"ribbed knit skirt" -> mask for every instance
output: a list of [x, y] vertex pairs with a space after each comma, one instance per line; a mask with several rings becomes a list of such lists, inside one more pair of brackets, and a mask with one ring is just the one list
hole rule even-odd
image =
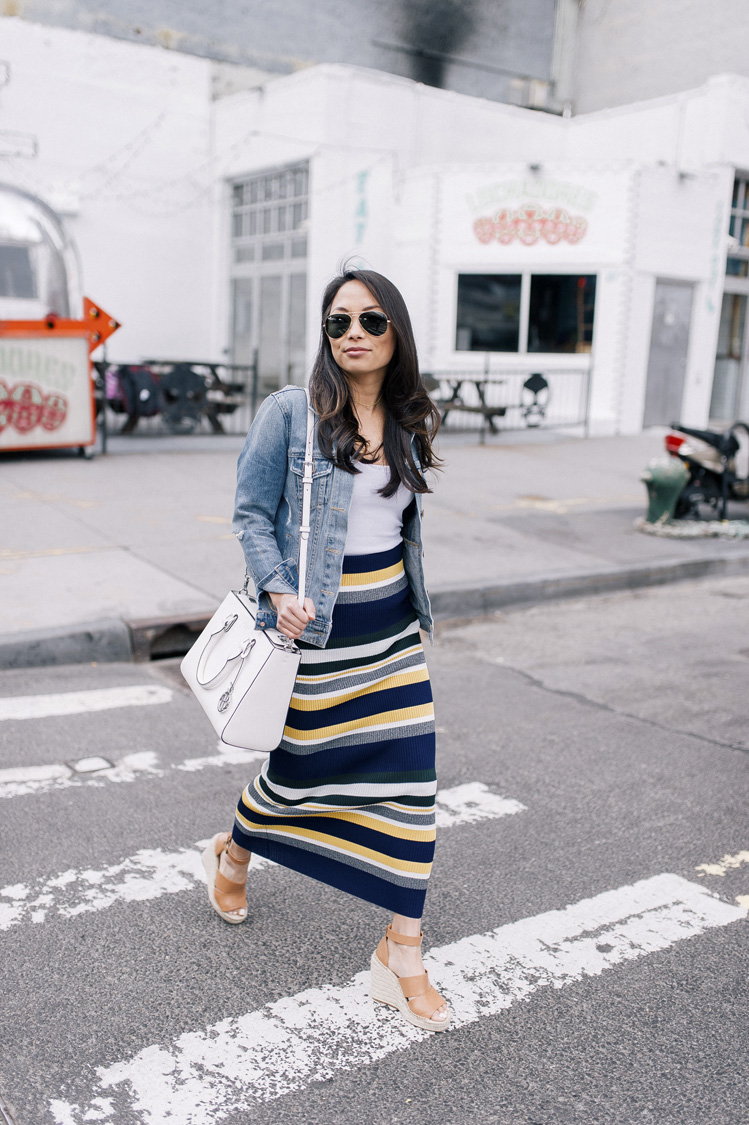
[[431, 688], [400, 545], [388, 552], [344, 558], [341, 586], [333, 612], [332, 631], [324, 650], [301, 642], [302, 659], [282, 741], [241, 795], [232, 832], [238, 846], [391, 911], [418, 919], [422, 914], [435, 845], [435, 729]]

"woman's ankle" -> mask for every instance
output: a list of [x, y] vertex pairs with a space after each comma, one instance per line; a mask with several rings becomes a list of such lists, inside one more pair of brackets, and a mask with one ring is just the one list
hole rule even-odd
[[392, 931], [397, 934], [410, 937], [419, 937], [421, 934], [421, 919], [417, 918], [412, 918], [398, 914], [394, 914], [391, 925]]
[[246, 861], [238, 862], [224, 850], [221, 854], [219, 862], [219, 870], [224, 876], [232, 882], [242, 884], [246, 883], [249, 863], [249, 857]]

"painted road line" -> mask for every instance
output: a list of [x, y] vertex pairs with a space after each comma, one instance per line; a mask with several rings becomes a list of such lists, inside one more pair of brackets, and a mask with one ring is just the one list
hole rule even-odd
[[[202, 840], [189, 847], [171, 852], [155, 849], [144, 849], [120, 862], [101, 869], [71, 869], [51, 878], [31, 884], [15, 884], [0, 888], [0, 931], [21, 923], [41, 923], [53, 917], [71, 918], [81, 914], [101, 911], [115, 905], [153, 900], [164, 895], [193, 890], [206, 882], [200, 856], [208, 841]], [[262, 857], [253, 857], [252, 872], [273, 865]]]
[[13, 767], [0, 770], [0, 791], [4, 785], [12, 786], [17, 784], [30, 783], [40, 783], [53, 782], [71, 777], [73, 773], [72, 769], [64, 764], [54, 764], [23, 767]]
[[77, 691], [53, 694], [0, 698], [0, 721], [14, 721], [73, 715], [134, 706], [140, 707], [168, 703], [173, 697], [173, 691], [165, 686], [153, 685], [136, 686]]
[[[298, 1090], [338, 1072], [370, 1064], [429, 1037], [389, 1011], [375, 1010], [368, 996], [368, 972], [358, 973], [347, 985], [312, 988], [254, 1011], [181, 1036], [169, 1045], [151, 1044], [132, 1058], [97, 1069], [96, 1089], [86, 1091], [82, 1101], [51, 1100], [50, 1110], [56, 1125], [80, 1125], [124, 1119], [146, 1125], [205, 1125]], [[685, 939], [745, 918], [747, 911], [674, 874], [663, 874], [429, 951], [430, 972], [450, 1003], [457, 1028], [499, 1013], [547, 986], [563, 988], [620, 964], [668, 948]]]
[[[701, 879], [710, 876], [725, 877], [728, 872], [738, 869], [745, 865], [749, 865], [749, 850], [743, 850], [733, 855], [725, 854], [718, 862], [699, 864], [695, 869]], [[749, 894], [741, 893], [734, 896], [736, 903], [745, 908], [749, 908]]]
[[83, 785], [101, 785], [105, 781], [131, 781], [144, 774], [159, 775], [156, 753], [148, 751], [142, 751], [126, 756], [109, 769], [98, 771], [94, 774], [78, 773], [67, 764], [20, 767], [12, 767], [0, 770], [0, 799]]
[[157, 754], [151, 751], [139, 751], [126, 756], [109, 768], [99, 769], [92, 773], [81, 772], [66, 764], [26, 767], [16, 767], [0, 770], [0, 799], [43, 793], [55, 790], [88, 786], [100, 787], [109, 783], [126, 783], [151, 778], [165, 777], [171, 770], [194, 772], [207, 768], [254, 764], [266, 757], [264, 753], [225, 746], [219, 742], [218, 752], [205, 757], [189, 758], [181, 762], [161, 764]]
[[724, 877], [729, 870], [737, 869], [745, 864], [749, 864], [749, 850], [743, 850], [734, 855], [724, 855], [719, 862], [700, 864], [695, 868], [699, 877], [703, 877], [707, 875]]
[[[0, 931], [23, 923], [41, 923], [56, 917], [68, 918], [105, 909], [115, 905], [152, 900], [164, 895], [194, 890], [205, 881], [200, 854], [208, 841], [202, 840], [189, 847], [170, 852], [157, 849], [144, 849], [120, 862], [101, 869], [71, 869], [49, 878], [39, 879], [31, 883], [13, 884], [0, 888]], [[439, 791], [437, 798], [437, 818], [442, 828], [500, 818], [524, 810], [524, 805], [494, 793], [483, 783], [473, 782]], [[272, 866], [269, 861], [256, 856], [252, 860], [251, 875], [262, 868]]]
[[438, 829], [464, 824], [474, 823], [487, 819], [494, 819], [524, 811], [526, 807], [514, 799], [502, 797], [491, 791], [483, 782], [470, 782], [451, 788], [438, 791], [436, 802], [436, 824]]

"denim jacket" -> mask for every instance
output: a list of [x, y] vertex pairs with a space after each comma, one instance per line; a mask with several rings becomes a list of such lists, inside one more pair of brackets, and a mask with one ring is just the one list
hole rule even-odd
[[[239, 458], [233, 529], [242, 546], [248, 571], [258, 595], [257, 625], [261, 627], [276, 626], [276, 612], [267, 593], [296, 593], [298, 588], [298, 563], [307, 415], [305, 396], [301, 388], [289, 386], [267, 397], [256, 414]], [[310, 536], [308, 544], [307, 595], [314, 602], [316, 618], [307, 625], [300, 639], [322, 648], [330, 635], [333, 609], [340, 585], [349, 511], [353, 491], [354, 475], [338, 468], [321, 454], [315, 433]], [[422, 559], [422, 497], [417, 493], [403, 514], [404, 566], [411, 588], [412, 602], [422, 628], [433, 637], [433, 621], [424, 579]]]

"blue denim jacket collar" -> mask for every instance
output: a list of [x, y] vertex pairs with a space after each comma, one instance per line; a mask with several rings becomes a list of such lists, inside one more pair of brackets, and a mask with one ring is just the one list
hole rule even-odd
[[[242, 547], [248, 572], [258, 595], [258, 626], [264, 628], [276, 625], [276, 614], [268, 593], [296, 593], [298, 586], [299, 529], [301, 518], [302, 484], [306, 430], [306, 398], [299, 387], [287, 387], [267, 397], [252, 424], [238, 462], [238, 474], [233, 529]], [[307, 594], [315, 605], [316, 619], [306, 627], [300, 639], [323, 648], [330, 634], [333, 607], [339, 590], [354, 478], [322, 455], [315, 434], [310, 541], [308, 549]], [[412, 602], [422, 628], [433, 636], [433, 621], [423, 573], [422, 520], [422, 497], [417, 493], [403, 515], [404, 565], [411, 587]]]

